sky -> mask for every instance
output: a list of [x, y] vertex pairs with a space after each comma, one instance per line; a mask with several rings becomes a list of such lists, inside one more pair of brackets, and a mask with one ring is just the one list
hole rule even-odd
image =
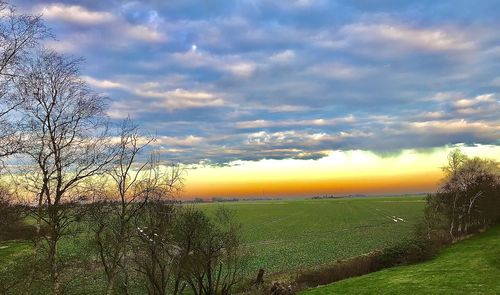
[[233, 1], [202, 0], [138, 1], [69, 1], [61, 2], [15, 0], [19, 10], [42, 15], [57, 38], [45, 42], [45, 46], [62, 53], [86, 58], [81, 75], [95, 90], [109, 97], [109, 116], [115, 123], [129, 116], [148, 134], [156, 134], [155, 149], [160, 151], [164, 160], [188, 165], [184, 197], [308, 196], [326, 194], [375, 194], [434, 191], [442, 175], [439, 169], [446, 163], [446, 154], [457, 145], [469, 155], [500, 159], [500, 2], [485, 0], [414, 1], [336, 0], [255, 0]]

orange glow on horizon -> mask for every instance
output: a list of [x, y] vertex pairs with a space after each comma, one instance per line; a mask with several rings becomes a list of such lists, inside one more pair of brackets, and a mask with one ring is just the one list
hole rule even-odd
[[200, 197], [204, 198], [216, 196], [221, 197], [299, 197], [319, 195], [374, 194], [391, 194], [415, 192], [431, 192], [435, 190], [443, 174], [439, 171], [428, 173], [403, 175], [391, 177], [375, 177], [363, 179], [359, 178], [337, 179], [276, 181], [254, 181], [250, 180], [246, 181], [232, 182], [216, 181], [212, 184], [195, 184], [187, 188], [184, 194], [185, 198]]
[[[392, 194], [426, 192], [434, 192], [443, 176], [441, 169], [446, 164], [448, 152], [453, 148], [445, 147], [428, 151], [406, 150], [396, 155], [381, 156], [368, 151], [342, 151], [330, 152], [329, 156], [318, 160], [299, 160], [287, 159], [283, 160], [239, 161], [223, 167], [196, 167], [188, 171], [184, 190], [182, 198], [239, 197], [299, 197], [325, 195], [370, 194]], [[475, 146], [473, 147], [461, 147], [462, 151], [471, 157], [476, 156], [485, 157], [500, 160], [500, 146]]]

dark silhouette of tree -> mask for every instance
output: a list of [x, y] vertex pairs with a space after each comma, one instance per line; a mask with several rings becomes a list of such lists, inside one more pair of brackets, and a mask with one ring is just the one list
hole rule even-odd
[[113, 159], [114, 154], [109, 147], [104, 116], [105, 98], [91, 91], [80, 77], [79, 70], [80, 60], [67, 58], [51, 51], [41, 51], [22, 68], [24, 74], [16, 79], [16, 100], [18, 112], [23, 116], [20, 127], [24, 135], [24, 143], [23, 153], [27, 155], [28, 167], [24, 184], [26, 189], [36, 195], [37, 209], [30, 212], [37, 217], [38, 226], [44, 225], [48, 232], [42, 237], [47, 247], [47, 263], [53, 294], [61, 294], [60, 271], [58, 260], [58, 243], [76, 217], [71, 204], [79, 202], [84, 193], [84, 180], [103, 173]]
[[92, 229], [94, 233], [94, 241], [97, 246], [97, 251], [107, 279], [107, 294], [114, 294], [119, 274], [125, 275], [121, 288], [127, 288], [126, 277], [128, 273], [127, 261], [131, 247], [131, 238], [133, 233], [134, 219], [138, 216], [148, 201], [155, 200], [168, 199], [182, 187], [182, 169], [178, 166], [167, 167], [160, 165], [157, 154], [153, 153], [149, 159], [140, 158], [143, 151], [154, 141], [154, 137], [146, 138], [139, 134], [137, 126], [128, 119], [123, 122], [119, 135], [119, 142], [115, 145], [116, 156], [107, 175], [111, 178], [113, 186], [103, 200], [99, 200], [93, 205], [94, 209], [91, 214]]
[[179, 252], [179, 264], [182, 271], [182, 276], [195, 295], [224, 295], [231, 294], [236, 284], [240, 281], [245, 260], [241, 246], [241, 226], [230, 211], [220, 207], [212, 220], [204, 212], [190, 207], [177, 214], [176, 219], [175, 238]]

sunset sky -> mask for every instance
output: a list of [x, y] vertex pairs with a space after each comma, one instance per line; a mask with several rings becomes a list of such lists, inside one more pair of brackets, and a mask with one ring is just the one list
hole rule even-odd
[[441, 177], [440, 167], [445, 164], [447, 152], [459, 145], [467, 155], [500, 159], [500, 2], [484, 0], [414, 1], [253, 0], [239, 1], [194, 0], [144, 1], [67, 1], [63, 2], [18, 0], [13, 2], [22, 11], [42, 14], [55, 36], [46, 46], [62, 53], [86, 58], [81, 75], [94, 89], [110, 97], [108, 114], [115, 123], [129, 116], [147, 133], [158, 134], [155, 148], [161, 150], [163, 160], [188, 164], [184, 195], [188, 197], [239, 196], [306, 196], [328, 194], [374, 194], [433, 191]]

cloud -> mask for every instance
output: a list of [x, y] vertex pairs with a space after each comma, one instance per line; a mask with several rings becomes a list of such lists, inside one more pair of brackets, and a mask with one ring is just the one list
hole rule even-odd
[[156, 100], [150, 102], [151, 104], [151, 110], [157, 110], [157, 108], [161, 108], [169, 110], [180, 109], [223, 106], [224, 104], [224, 100], [216, 95], [208, 92], [200, 91], [192, 91], [180, 88], [177, 89], [166, 91], [139, 89], [134, 90], [134, 93], [142, 97], [153, 98]]
[[343, 123], [355, 123], [355, 119], [352, 115], [347, 117], [342, 118], [328, 119], [321, 119], [299, 120], [274, 120], [276, 121], [265, 120], [243, 121], [236, 124], [237, 128], [246, 129], [266, 128], [275, 127], [281, 127], [304, 126], [332, 126]]
[[200, 145], [204, 140], [204, 138], [198, 136], [190, 135], [189, 136], [183, 137], [179, 137], [161, 136], [157, 137], [154, 143], [152, 144], [156, 145], [160, 145], [168, 147], [187, 147]]
[[416, 49], [432, 51], [467, 50], [474, 49], [476, 45], [474, 41], [468, 38], [463, 34], [451, 30], [439, 29], [417, 28], [395, 23], [388, 24], [382, 23], [354, 23], [342, 27], [340, 31], [342, 35], [346, 36], [351, 39], [367, 42], [381, 43], [390, 42], [396, 45], [400, 45]]
[[185, 52], [179, 52], [175, 53], [171, 56], [174, 62], [175, 62], [181, 66], [189, 68], [198, 68], [203, 67], [226, 73], [230, 73], [236, 76], [243, 77], [248, 77], [252, 75], [256, 69], [256, 64], [246, 60], [237, 55], [216, 55], [205, 52], [195, 47], [191, 47], [191, 49]]
[[335, 62], [333, 63], [328, 63], [320, 64], [312, 66], [306, 70], [308, 73], [329, 79], [348, 80], [356, 79], [360, 78], [368, 73], [369, 71], [367, 68], [356, 67], [341, 63]]
[[236, 76], [247, 77], [251, 76], [254, 72], [256, 68], [257, 67], [253, 64], [248, 62], [235, 62], [237, 63], [233, 63], [223, 66], [223, 68], [225, 68], [230, 72], [236, 75]]
[[99, 88], [104, 89], [115, 89], [126, 88], [123, 84], [116, 82], [115, 82], [108, 80], [100, 80], [93, 78], [89, 76], [82, 76], [83, 80], [89, 84], [90, 86]]
[[99, 24], [108, 23], [116, 20], [115, 16], [108, 12], [91, 11], [81, 6], [77, 5], [67, 5], [60, 3], [56, 3], [43, 6], [37, 7], [36, 11], [38, 11], [48, 20], [57, 20], [84, 25], [95, 25]]
[[[446, 139], [455, 138], [453, 135], [460, 135], [458, 138], [468, 139], [469, 143], [477, 142], [481, 143], [498, 141], [500, 137], [500, 125], [498, 123], [483, 122], [479, 121], [475, 122], [469, 122], [465, 120], [449, 120], [445, 121], [430, 121], [409, 123], [409, 129], [402, 129], [410, 134], [420, 135], [426, 137], [441, 137]], [[449, 144], [449, 142], [444, 142], [441, 144]]]
[[[113, 89], [118, 89], [127, 91], [128, 93], [136, 95], [143, 98], [149, 98], [154, 100], [148, 102], [148, 105], [144, 105], [140, 108], [143, 110], [154, 111], [156, 108], [177, 109], [223, 106], [224, 104], [224, 100], [215, 94], [204, 91], [195, 91], [178, 88], [171, 90], [163, 90], [159, 87], [163, 85], [154, 82], [140, 83], [138, 84], [126, 82], [119, 82], [108, 80], [101, 80], [88, 76], [82, 76], [83, 80], [93, 87], [110, 90]], [[138, 111], [134, 107], [129, 109], [130, 112]], [[124, 108], [125, 102], [120, 102], [122, 108]]]
[[49, 40], [44, 42], [44, 45], [48, 48], [60, 53], [65, 54], [71, 53], [77, 50], [79, 47], [76, 43], [68, 40], [60, 41]]
[[162, 33], [150, 27], [143, 25], [126, 25], [125, 28], [125, 33], [129, 36], [135, 39], [153, 43], [166, 41], [167, 37]]
[[[102, 33], [107, 33], [112, 41], [118, 39], [124, 36], [131, 39], [138, 40], [150, 43], [157, 43], [166, 41], [167, 37], [164, 33], [157, 30], [157, 21], [148, 20], [148, 24], [134, 24], [129, 22], [120, 16], [107, 11], [97, 11], [91, 10], [79, 5], [70, 5], [59, 3], [38, 6], [33, 9], [35, 13], [41, 13], [43, 17], [50, 21], [61, 21], [70, 24], [76, 24], [81, 26], [94, 27], [99, 27]], [[65, 49], [59, 47], [60, 51], [67, 52], [74, 49], [66, 45]], [[58, 49], [58, 45], [54, 44], [53, 48]], [[78, 39], [73, 42], [79, 43]]]
[[499, 102], [495, 100], [494, 99], [494, 94], [490, 93], [491, 94], [487, 94], [479, 95], [471, 99], [461, 99], [455, 102], [454, 101], [454, 106], [458, 108], [467, 108], [476, 106], [482, 103]]
[[472, 117], [479, 118], [491, 116], [496, 117], [500, 112], [500, 100], [496, 98], [496, 95], [492, 93], [475, 96], [474, 98], [463, 98], [455, 101], [451, 103], [453, 109], [457, 115], [465, 117]]
[[208, 4], [189, 1], [135, 1], [113, 5], [105, 2], [73, 0], [72, 4], [54, 3], [41, 4], [26, 0], [16, 0], [16, 5], [28, 12], [45, 12], [47, 20], [59, 41], [49, 40], [44, 45], [68, 54], [84, 55], [87, 61], [82, 70], [82, 79], [112, 99], [108, 115], [114, 120], [121, 120], [129, 115], [146, 130], [158, 130], [158, 146], [167, 159], [192, 163], [201, 162], [222, 164], [237, 160], [284, 159], [289, 158], [318, 159], [332, 150], [368, 149], [378, 153], [391, 153], [407, 148], [431, 148], [451, 144], [499, 144], [498, 115], [500, 111], [498, 70], [500, 65], [497, 27], [500, 25], [497, 14], [484, 3], [460, 4], [447, 0], [439, 4], [424, 2], [417, 5], [401, 1], [376, 2], [372, 1], [215, 1]]
[[287, 49], [287, 50], [282, 51], [274, 54], [269, 57], [269, 59], [272, 63], [276, 63], [280, 64], [284, 63], [288, 63], [297, 57], [294, 50]]

